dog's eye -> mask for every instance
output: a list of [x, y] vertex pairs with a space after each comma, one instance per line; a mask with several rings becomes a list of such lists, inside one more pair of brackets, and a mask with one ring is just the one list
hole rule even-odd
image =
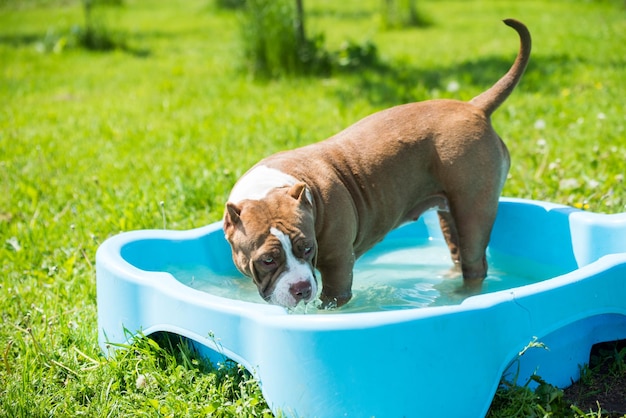
[[305, 259], [309, 259], [313, 253], [315, 248], [311, 241], [307, 239], [301, 239], [295, 243], [294, 249], [294, 253], [297, 257]]
[[275, 265], [276, 263], [273, 257], [266, 257], [261, 260], [264, 266], [265, 265], [266, 267], [270, 267]]

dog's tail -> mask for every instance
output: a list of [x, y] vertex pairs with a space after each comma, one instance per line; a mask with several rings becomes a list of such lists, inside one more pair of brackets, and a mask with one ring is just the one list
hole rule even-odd
[[470, 103], [483, 110], [487, 116], [490, 116], [509, 96], [520, 80], [527, 66], [530, 57], [531, 47], [531, 36], [526, 26], [522, 23], [514, 19], [507, 19], [503, 22], [517, 31], [520, 38], [520, 48], [517, 57], [508, 72], [489, 89], [481, 94], [473, 98]]

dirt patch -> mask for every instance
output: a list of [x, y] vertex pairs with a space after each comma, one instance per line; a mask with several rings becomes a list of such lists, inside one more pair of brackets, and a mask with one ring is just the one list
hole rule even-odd
[[569, 403], [575, 405], [583, 412], [593, 411], [598, 412], [600, 406], [602, 413], [602, 417], [622, 417], [626, 415], [626, 340], [621, 341], [598, 344], [593, 347], [588, 368], [584, 371], [580, 380], [568, 388], [564, 390], [564, 400]]

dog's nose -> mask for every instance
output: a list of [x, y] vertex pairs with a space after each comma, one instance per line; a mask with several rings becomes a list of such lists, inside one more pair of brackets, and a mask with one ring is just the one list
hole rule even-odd
[[292, 296], [298, 301], [303, 300], [307, 300], [311, 297], [312, 291], [312, 287], [309, 281], [302, 281], [295, 283], [290, 286], [289, 290]]

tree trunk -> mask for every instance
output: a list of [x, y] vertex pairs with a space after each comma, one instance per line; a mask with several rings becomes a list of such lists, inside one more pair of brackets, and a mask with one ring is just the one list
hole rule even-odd
[[296, 18], [295, 27], [298, 44], [301, 46], [303, 45], [306, 39], [305, 33], [304, 16], [303, 0], [296, 0]]

